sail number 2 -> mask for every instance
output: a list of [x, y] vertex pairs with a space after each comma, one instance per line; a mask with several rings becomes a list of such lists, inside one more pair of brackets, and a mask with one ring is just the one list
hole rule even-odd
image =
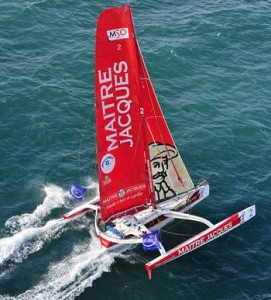
[[118, 51], [122, 50], [122, 48], [121, 44], [117, 44], [117, 49]]

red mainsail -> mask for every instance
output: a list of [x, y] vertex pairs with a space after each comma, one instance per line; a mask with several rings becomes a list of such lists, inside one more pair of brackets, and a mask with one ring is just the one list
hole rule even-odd
[[146, 204], [150, 203], [153, 198], [150, 181], [147, 170], [148, 166], [147, 161], [148, 154], [143, 129], [142, 100], [140, 96], [140, 86], [137, 60], [135, 34], [129, 5], [105, 10], [100, 14], [97, 22], [95, 79], [96, 89], [96, 129], [99, 185], [101, 214], [102, 220], [107, 220], [143, 209]]
[[143, 209], [147, 203], [155, 206], [156, 202], [170, 198], [193, 188], [193, 183], [182, 161], [169, 130], [158, 102], [147, 71], [145, 64], [138, 45], [136, 41], [130, 6], [107, 9], [100, 14], [97, 22], [95, 78], [96, 88], [96, 123], [98, 170], [100, 193], [101, 220], [108, 220]]

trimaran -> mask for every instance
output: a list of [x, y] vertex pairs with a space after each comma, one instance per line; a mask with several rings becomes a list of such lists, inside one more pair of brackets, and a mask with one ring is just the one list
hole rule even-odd
[[[142, 244], [147, 249], [154, 247], [160, 251], [160, 255], [144, 265], [151, 279], [153, 269], [192, 251], [223, 235], [247, 221], [255, 215], [255, 205], [251, 206], [215, 224], [204, 218], [186, 213], [193, 207], [209, 195], [209, 185], [207, 181], [201, 182], [198, 186], [194, 185], [183, 162], [172, 137], [157, 99], [138, 44], [136, 39], [130, 6], [126, 6], [106, 9], [99, 15], [97, 22], [95, 67], [96, 121], [97, 156], [99, 188], [99, 196], [82, 204], [63, 216], [66, 220], [73, 219], [89, 211], [95, 211], [95, 229], [102, 246], [113, 249], [118, 246], [130, 244]], [[194, 236], [170, 250], [166, 250], [160, 241], [158, 230], [175, 219], [186, 220], [200, 222], [206, 225], [207, 229]], [[79, 193], [75, 185], [74, 191], [75, 197]]]

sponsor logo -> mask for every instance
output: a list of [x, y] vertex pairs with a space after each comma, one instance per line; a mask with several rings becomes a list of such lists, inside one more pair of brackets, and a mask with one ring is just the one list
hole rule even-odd
[[101, 161], [101, 168], [103, 173], [107, 174], [109, 173], [114, 169], [115, 165], [115, 157], [111, 154], [107, 154], [105, 155], [104, 155]]
[[112, 182], [111, 178], [107, 175], [106, 175], [103, 181], [103, 185], [106, 185], [111, 183]]
[[160, 249], [160, 245], [159, 236], [158, 238], [159, 231], [157, 230], [148, 234], [143, 235], [142, 240], [143, 238], [143, 246], [145, 251], [151, 251]]
[[217, 228], [216, 228], [205, 235], [200, 237], [189, 243], [181, 247], [178, 251], [178, 256], [184, 255], [185, 254], [213, 240], [224, 234], [234, 228], [234, 224], [231, 223], [233, 222], [229, 222]]
[[128, 73], [129, 70], [127, 61], [121, 61], [114, 64], [106, 70], [98, 70], [98, 75], [101, 106], [101, 110], [103, 115], [104, 127], [104, 132], [103, 137], [106, 142], [107, 152], [111, 152], [121, 146], [134, 147], [133, 127], [132, 116], [131, 112], [133, 103], [131, 97], [129, 78]]
[[110, 41], [118, 40], [123, 39], [128, 39], [129, 37], [129, 33], [128, 28], [120, 28], [118, 29], [108, 30], [107, 32], [107, 36]]
[[118, 194], [120, 198], [124, 197], [125, 193], [124, 189], [119, 190], [119, 193]]

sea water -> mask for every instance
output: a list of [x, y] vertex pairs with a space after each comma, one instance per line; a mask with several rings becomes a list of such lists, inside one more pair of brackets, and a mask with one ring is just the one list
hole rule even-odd
[[[94, 197], [98, 192], [95, 152], [95, 138], [93, 106], [94, 100], [94, 52], [96, 17], [104, 8], [126, 4], [120, 1], [1, 0], [0, 8], [0, 200], [0, 299], [240, 299], [271, 299], [270, 226], [271, 160], [270, 156], [271, 142], [271, 1], [222, 1], [132, 0], [131, 4], [138, 40], [158, 98], [183, 159], [195, 183], [204, 178], [210, 182], [210, 196], [193, 209], [192, 213], [202, 216], [215, 223], [252, 204], [257, 205], [257, 216], [249, 222], [220, 239], [154, 271], [152, 281], [148, 280], [143, 264], [155, 257], [158, 253], [144, 254], [139, 246], [126, 251], [104, 252], [94, 232], [92, 214], [71, 222], [62, 221], [62, 215], [79, 204], [71, 199], [68, 190], [72, 181], [89, 187], [88, 198]], [[200, 228], [178, 221], [175, 226], [167, 229], [170, 233], [161, 235], [167, 249], [184, 238], [173, 233], [193, 234]]]

